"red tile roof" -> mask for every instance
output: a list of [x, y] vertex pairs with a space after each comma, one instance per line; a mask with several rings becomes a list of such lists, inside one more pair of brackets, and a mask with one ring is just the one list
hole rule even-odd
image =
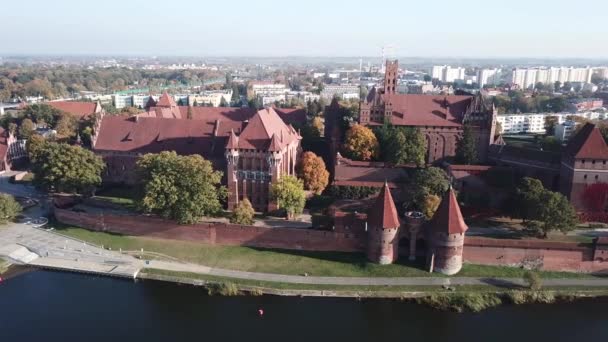
[[228, 149], [238, 149], [238, 137], [234, 132], [234, 130], [231, 130], [226, 147]]
[[159, 100], [156, 105], [158, 107], [173, 107], [177, 106], [177, 105], [175, 101], [167, 92], [163, 93], [159, 99]]
[[570, 157], [581, 159], [608, 159], [608, 147], [599, 129], [594, 124], [588, 123], [570, 140], [567, 146], [565, 152]]
[[[207, 159], [222, 158], [231, 134], [241, 133], [236, 140], [238, 148], [266, 150], [269, 146], [272, 134], [276, 134], [279, 143], [281, 147], [300, 137], [295, 131], [284, 123], [273, 110], [262, 110], [251, 117], [251, 110], [236, 108], [226, 108], [192, 107], [193, 116], [197, 118], [192, 120], [158, 117], [152, 112], [146, 113], [129, 118], [122, 116], [104, 116], [101, 123], [94, 149], [101, 151], [134, 152], [139, 153], [155, 153], [167, 150], [173, 150], [180, 154], [200, 154]], [[189, 107], [178, 107], [184, 115]]]
[[390, 96], [384, 96], [384, 100], [387, 105], [392, 105], [392, 113], [391, 122], [395, 125], [418, 126], [447, 126], [460, 127], [465, 113], [467, 109], [471, 104], [473, 97], [453, 95], [447, 96], [441, 96], [410, 94], [394, 94]]
[[45, 104], [62, 111], [66, 112], [75, 116], [80, 119], [83, 119], [90, 115], [95, 113], [96, 109], [97, 103], [93, 102], [88, 102], [66, 101], [54, 101], [52, 102], [46, 102]]
[[249, 121], [247, 125], [239, 136], [239, 148], [243, 149], [266, 150], [269, 148], [273, 135], [276, 135], [274, 148], [281, 149], [294, 141], [301, 138], [298, 133], [294, 131], [292, 127], [286, 125], [278, 115], [272, 108], [266, 108], [258, 111]]
[[469, 228], [464, 221], [460, 208], [455, 195], [454, 191], [450, 188], [443, 197], [441, 202], [431, 221], [431, 227], [436, 232], [441, 232], [449, 234], [458, 234], [463, 233]]
[[402, 183], [406, 181], [408, 176], [407, 167], [388, 167], [385, 163], [377, 162], [373, 162], [353, 161], [339, 156], [335, 165], [333, 186], [359, 186], [380, 187], [387, 181], [390, 188], [396, 188], [398, 183]]
[[371, 228], [393, 229], [399, 227], [400, 224], [397, 212], [388, 184], [385, 184], [375, 202], [368, 212], [368, 223]]

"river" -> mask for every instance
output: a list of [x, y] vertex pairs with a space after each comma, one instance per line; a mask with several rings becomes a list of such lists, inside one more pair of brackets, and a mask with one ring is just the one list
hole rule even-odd
[[[0, 282], [0, 341], [249, 341], [333, 341], [510, 341], [608, 341], [608, 300], [586, 300], [568, 304], [505, 306], [479, 313], [461, 314], [437, 311], [416, 304], [391, 300], [368, 300], [358, 301], [351, 299], [276, 297], [271, 296], [251, 297], [232, 297], [208, 296], [203, 288], [150, 281], [134, 281], [47, 271], [34, 271]], [[260, 307], [265, 311], [262, 317], [257, 314]]]

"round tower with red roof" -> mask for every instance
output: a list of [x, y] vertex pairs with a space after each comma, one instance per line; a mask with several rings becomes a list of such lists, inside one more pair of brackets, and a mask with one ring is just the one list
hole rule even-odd
[[370, 261], [382, 264], [391, 264], [398, 258], [398, 240], [400, 225], [399, 217], [388, 185], [386, 182], [374, 204], [369, 210], [367, 223], [368, 227], [367, 256]]
[[428, 257], [429, 265], [431, 272], [436, 272], [448, 275], [452, 275], [457, 273], [461, 270], [463, 261], [463, 250], [465, 233], [468, 227], [465, 223], [454, 192], [451, 187], [443, 197], [439, 207], [435, 213], [429, 225], [429, 229], [430, 247]]

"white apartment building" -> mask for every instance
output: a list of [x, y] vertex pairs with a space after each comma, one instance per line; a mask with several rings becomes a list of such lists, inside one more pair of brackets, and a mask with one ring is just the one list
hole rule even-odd
[[590, 120], [603, 120], [608, 118], [608, 114], [603, 111], [588, 111], [574, 114], [565, 112], [566, 113], [533, 113], [511, 114], [501, 114], [497, 116], [497, 120], [501, 125], [503, 134], [532, 133], [545, 133], [545, 117], [557, 117], [557, 124], [561, 124], [567, 121], [573, 116], [578, 116]]
[[452, 83], [458, 80], [465, 80], [465, 69], [461, 67], [451, 68], [453, 67], [445, 65], [443, 66], [433, 66], [431, 72], [431, 77], [445, 83]]
[[341, 99], [359, 98], [360, 90], [359, 86], [351, 84], [339, 85], [335, 85], [325, 85], [324, 89], [321, 92], [321, 97], [325, 99], [330, 100], [336, 97], [343, 98]]
[[586, 83], [590, 83], [595, 69], [589, 67], [579, 68], [571, 67], [549, 68], [539, 67], [537, 68], [519, 68], [513, 69], [512, 79], [512, 83], [517, 85], [523, 89], [533, 89], [537, 83], [550, 84], [554, 83], [558, 81], [562, 83], [568, 82], [573, 83], [577, 82]]
[[214, 107], [219, 107], [221, 104], [223, 99], [225, 103], [229, 104], [231, 101], [233, 93], [232, 88], [227, 90], [209, 91], [204, 91], [199, 94], [193, 95], [188, 95], [187, 100], [187, 104], [192, 107], [195, 103], [199, 106], [206, 105], [210, 105]]
[[500, 83], [501, 73], [502, 69], [493, 68], [495, 69], [479, 69], [477, 79], [480, 89], [484, 87], [484, 86], [488, 84], [492, 85], [496, 85]]
[[287, 87], [283, 84], [263, 81], [254, 82], [250, 83], [251, 97], [269, 96], [284, 95], [288, 91]]

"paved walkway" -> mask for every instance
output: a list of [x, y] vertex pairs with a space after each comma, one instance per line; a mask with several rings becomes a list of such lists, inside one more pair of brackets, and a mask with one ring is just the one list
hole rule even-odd
[[[261, 281], [290, 283], [297, 284], [342, 285], [377, 286], [416, 286], [471, 285], [519, 286], [525, 284], [521, 279], [513, 278], [437, 277], [326, 277], [287, 275], [239, 271], [208, 267], [202, 265], [169, 261], [152, 260], [147, 263], [131, 256], [114, 251], [110, 251], [73, 239], [51, 232], [21, 224], [11, 224], [0, 229], [0, 252], [6, 257], [8, 253], [3, 251], [2, 247], [14, 244], [25, 247], [40, 256], [28, 264], [41, 267], [113, 275], [135, 277], [140, 270], [145, 267], [178, 272], [187, 272], [215, 276]], [[544, 279], [542, 283], [546, 286], [575, 286], [608, 287], [608, 278], [593, 278], [591, 279]]]

